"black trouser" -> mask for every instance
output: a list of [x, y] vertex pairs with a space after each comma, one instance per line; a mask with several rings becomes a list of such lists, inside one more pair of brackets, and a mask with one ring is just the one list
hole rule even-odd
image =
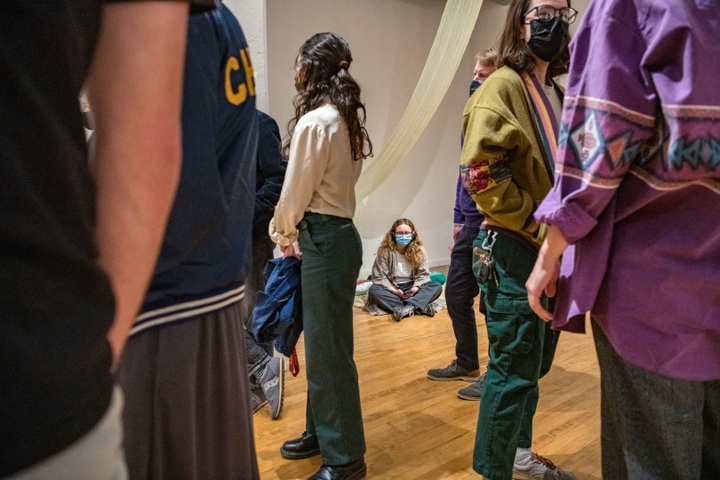
[[477, 236], [480, 228], [464, 226], [458, 235], [452, 250], [445, 291], [445, 297], [448, 311], [456, 340], [456, 355], [458, 365], [465, 369], [474, 370], [479, 368], [478, 349], [478, 336], [475, 313], [473, 308], [474, 302], [480, 291], [478, 284], [472, 269], [473, 253], [473, 242]]

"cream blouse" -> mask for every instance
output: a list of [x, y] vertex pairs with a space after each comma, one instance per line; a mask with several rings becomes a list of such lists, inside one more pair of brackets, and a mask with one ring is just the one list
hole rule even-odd
[[269, 227], [269, 233], [272, 241], [282, 246], [289, 245], [297, 239], [298, 233], [297, 226], [307, 211], [353, 219], [356, 204], [354, 188], [362, 169], [362, 161], [353, 161], [349, 135], [346, 125], [335, 106], [327, 100], [323, 105], [302, 116], [295, 127], [290, 146], [288, 165], [279, 201]]

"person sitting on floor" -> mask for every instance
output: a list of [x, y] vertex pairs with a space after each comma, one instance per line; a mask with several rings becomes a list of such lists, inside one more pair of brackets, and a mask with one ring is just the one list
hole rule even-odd
[[394, 221], [393, 226], [386, 234], [379, 248], [372, 270], [372, 285], [368, 292], [368, 305], [376, 304], [382, 309], [392, 313], [394, 320], [398, 322], [403, 318], [411, 316], [418, 312], [434, 317], [436, 311], [432, 302], [438, 298], [442, 291], [442, 284], [430, 280], [427, 256], [426, 252], [412, 222], [404, 217]]

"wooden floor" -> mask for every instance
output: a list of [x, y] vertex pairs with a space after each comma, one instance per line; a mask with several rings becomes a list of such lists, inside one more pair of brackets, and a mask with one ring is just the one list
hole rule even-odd
[[[426, 370], [445, 366], [454, 358], [454, 338], [447, 310], [443, 309], [435, 317], [415, 316], [396, 324], [390, 316], [374, 317], [355, 307], [355, 359], [358, 367], [367, 449], [368, 479], [478, 479], [471, 466], [471, 462], [479, 403], [459, 399], [455, 392], [467, 384], [463, 382], [437, 382], [427, 379]], [[574, 472], [579, 479], [600, 479], [600, 446], [599, 373], [591, 333], [585, 335], [563, 334], [560, 339], [553, 369], [540, 382], [540, 399], [534, 423], [533, 449], [562, 468]], [[285, 408], [279, 420], [270, 420], [266, 407], [254, 416], [256, 446], [262, 480], [285, 479], [306, 479], [320, 467], [320, 456], [292, 462], [281, 458], [279, 448], [283, 441], [296, 437], [304, 431], [306, 395], [303, 342], [297, 346], [301, 370], [298, 377], [286, 376]], [[477, 316], [481, 352], [487, 352], [486, 333], [483, 316]], [[482, 370], [487, 362], [487, 353], [481, 353]]]

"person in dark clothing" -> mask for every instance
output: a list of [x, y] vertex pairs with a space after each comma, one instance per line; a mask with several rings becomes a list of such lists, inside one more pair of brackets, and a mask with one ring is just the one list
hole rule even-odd
[[[122, 351], [128, 331], [140, 305], [154, 265], [180, 171], [180, 114], [183, 57], [189, 2], [106, 2], [98, 0], [51, 2], [12, 0], [3, 2], [0, 18], [0, 191], [0, 411], [0, 476], [4, 479], [92, 479], [111, 480], [127, 478], [121, 445], [120, 414], [123, 396], [113, 382], [111, 367]], [[85, 83], [96, 116], [96, 159], [90, 168], [78, 97]], [[195, 2], [196, 7], [214, 7], [214, 1]]]
[[159, 258], [141, 313], [137, 318], [118, 369], [118, 379], [127, 397], [123, 419], [126, 436], [124, 444], [131, 480], [260, 479], [255, 451], [248, 377], [244, 362], [243, 319], [241, 304], [245, 289], [245, 279], [250, 269], [251, 234], [255, 188], [257, 133], [254, 77], [247, 43], [238, 21], [226, 6], [222, 5], [215, 11], [195, 16], [189, 21], [182, 116], [183, 138], [183, 162], [179, 188], [168, 223]]
[[266, 262], [274, 257], [275, 244], [268, 238], [268, 227], [274, 213], [281, 191], [287, 165], [280, 152], [281, 138], [277, 123], [271, 116], [261, 111], [257, 111], [258, 119], [258, 143], [255, 204], [252, 232], [252, 267], [246, 281], [246, 290], [253, 293], [246, 295], [243, 301], [243, 307], [246, 312], [246, 318], [250, 318], [254, 305], [254, 293], [264, 289], [265, 283], [263, 272]]
[[[478, 334], [474, 308], [474, 299], [479, 295], [480, 290], [472, 269], [473, 255], [473, 244], [485, 216], [478, 211], [475, 201], [469, 194], [458, 177], [454, 215], [453, 246], [445, 291], [445, 298], [456, 341], [455, 353], [457, 357], [447, 367], [428, 370], [427, 375], [430, 380], [445, 381], [459, 380], [474, 382], [458, 391], [458, 397], [467, 400], [480, 400], [484, 387], [485, 375], [480, 375], [478, 349]], [[497, 49], [489, 48], [477, 54], [473, 78], [470, 87], [471, 97], [487, 78], [497, 69]], [[482, 313], [484, 305], [481, 300], [480, 307]]]
[[272, 260], [275, 244], [268, 238], [268, 227], [281, 191], [287, 165], [280, 151], [281, 139], [278, 126], [275, 120], [266, 113], [258, 111], [258, 145], [256, 187], [252, 245], [252, 267], [246, 281], [246, 294], [243, 300], [243, 306], [245, 310], [246, 328], [244, 335], [247, 353], [247, 365], [250, 378], [252, 408], [255, 413], [263, 406], [269, 403], [271, 418], [278, 419], [282, 411], [284, 396], [284, 362], [282, 358], [272, 356], [272, 345], [260, 345], [248, 331], [255, 302], [255, 292], [264, 290], [265, 282], [263, 271], [268, 260]]

